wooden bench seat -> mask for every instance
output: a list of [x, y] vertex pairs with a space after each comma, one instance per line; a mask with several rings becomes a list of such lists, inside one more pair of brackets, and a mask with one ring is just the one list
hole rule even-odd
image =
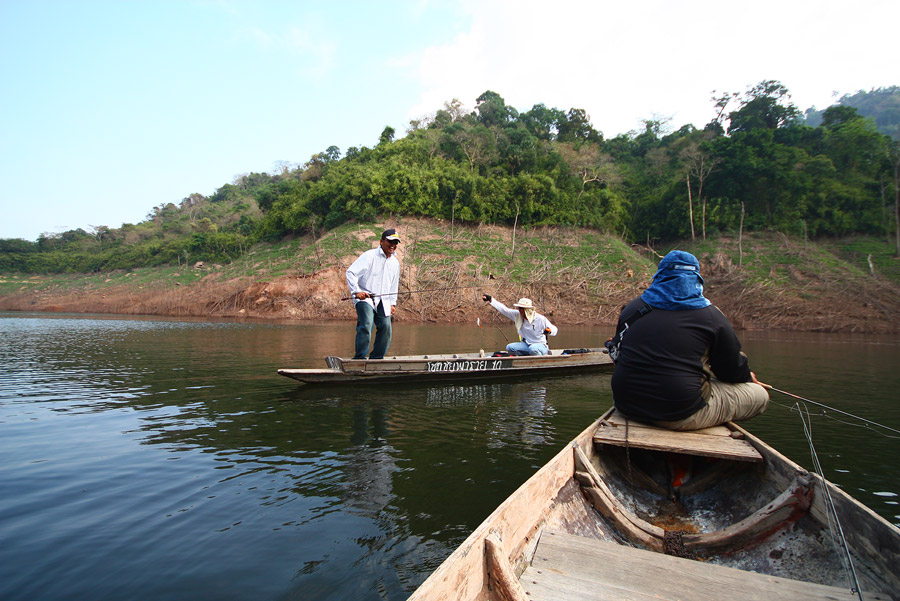
[[748, 441], [733, 437], [733, 431], [725, 426], [719, 426], [693, 431], [673, 431], [631, 420], [627, 420], [617, 410], [597, 428], [593, 438], [595, 443], [645, 449], [752, 462], [762, 462], [763, 457]]
[[[792, 601], [835, 600], [858, 601], [859, 596], [846, 589], [781, 578], [662, 554], [594, 539], [545, 530], [541, 534], [531, 564], [518, 580], [529, 600], [538, 601], [663, 601], [667, 600], [694, 601], [772, 601], [776, 599], [788, 599]], [[888, 595], [867, 593], [862, 596], [866, 601], [891, 600]]]

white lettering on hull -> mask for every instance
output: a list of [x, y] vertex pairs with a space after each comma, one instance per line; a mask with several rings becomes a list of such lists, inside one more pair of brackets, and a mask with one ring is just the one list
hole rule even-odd
[[427, 372], [453, 372], [490, 371], [504, 369], [504, 362], [500, 360], [494, 360], [485, 359], [481, 360], [461, 360], [441, 361], [427, 362]]

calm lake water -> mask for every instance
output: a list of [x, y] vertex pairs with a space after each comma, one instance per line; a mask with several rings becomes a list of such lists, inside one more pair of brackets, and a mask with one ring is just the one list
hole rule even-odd
[[[309, 388], [275, 374], [278, 367], [323, 367], [325, 355], [347, 355], [353, 346], [354, 323], [274, 323], [0, 314], [0, 600], [39, 599], [404, 600], [502, 500], [611, 404], [608, 374], [451, 385]], [[900, 338], [776, 333], [740, 333], [759, 379], [785, 390], [900, 430]], [[812, 406], [812, 439], [826, 476], [893, 523], [900, 524], [900, 441], [837, 414], [831, 419]], [[414, 325], [396, 322], [390, 355], [499, 349], [506, 343], [497, 327]], [[811, 450], [792, 399], [775, 393], [769, 412], [747, 423], [749, 429], [798, 462], [810, 468]], [[566, 328], [554, 342], [557, 347], [600, 346], [607, 328]]]

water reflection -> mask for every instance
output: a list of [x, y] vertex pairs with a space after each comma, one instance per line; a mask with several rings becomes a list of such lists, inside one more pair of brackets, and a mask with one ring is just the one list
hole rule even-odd
[[549, 421], [556, 412], [553, 406], [547, 401], [547, 389], [542, 386], [535, 386], [521, 390], [515, 398], [515, 403], [500, 410], [491, 425], [488, 444], [490, 448], [497, 448], [514, 443], [520, 443], [526, 445], [538, 445], [546, 443], [550, 438]]
[[352, 410], [353, 430], [350, 440], [352, 446], [344, 451], [342, 470], [346, 479], [346, 484], [342, 496], [343, 503], [349, 508], [362, 511], [367, 515], [375, 515], [393, 500], [392, 487], [392, 476], [398, 469], [395, 458], [398, 452], [385, 442], [389, 434], [387, 409], [383, 407], [371, 408], [357, 407]]
[[425, 393], [426, 405], [432, 407], [450, 408], [480, 405], [501, 399], [502, 389], [499, 384], [474, 384], [472, 385], [453, 385], [430, 387], [426, 388]]
[[[352, 324], [221, 323], [77, 318], [38, 319], [0, 316], [0, 451], [0, 485], [6, 493], [0, 499], [0, 599], [134, 598], [201, 599], [403, 599], [501, 501], [610, 404], [609, 374], [442, 385], [325, 388], [304, 387], [274, 374], [277, 368], [319, 366], [325, 354], [340, 354], [352, 345]], [[741, 337], [759, 376], [772, 384], [897, 427], [898, 341], [841, 340], [841, 353], [823, 351], [824, 337], [745, 335]], [[897, 443], [824, 418], [813, 418], [813, 436], [828, 473], [853, 494], [899, 524]], [[391, 350], [397, 353], [475, 351], [483, 345], [478, 328], [403, 325]], [[798, 419], [784, 402], [751, 422], [750, 429], [799, 462], [808, 462], [809, 452]], [[587, 347], [602, 334], [588, 329], [562, 346]]]

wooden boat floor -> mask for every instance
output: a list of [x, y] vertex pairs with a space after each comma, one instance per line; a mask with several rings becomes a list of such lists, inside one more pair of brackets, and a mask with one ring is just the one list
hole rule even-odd
[[[688, 559], [680, 558], [618, 544], [545, 529], [541, 534], [531, 564], [518, 580], [530, 601], [619, 601], [625, 599], [632, 601], [667, 600], [720, 601], [724, 599], [739, 601], [770, 601], [774, 599], [789, 599], [793, 601], [859, 599], [857, 595], [846, 589], [765, 575]], [[863, 599], [889, 601], [891, 596], [864, 592]]]
[[720, 426], [692, 431], [673, 431], [628, 419], [626, 429], [626, 418], [616, 411], [598, 427], [593, 437], [595, 443], [671, 452], [741, 461], [762, 462], [763, 457], [748, 441], [733, 437], [734, 431], [725, 426]]

